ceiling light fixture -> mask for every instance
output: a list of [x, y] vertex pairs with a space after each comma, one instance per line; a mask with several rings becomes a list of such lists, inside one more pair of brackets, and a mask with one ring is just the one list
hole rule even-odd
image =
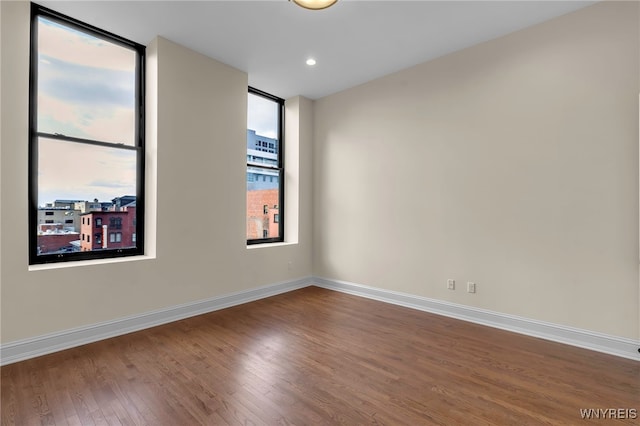
[[306, 64], [309, 66], [313, 66], [316, 65], [316, 60], [312, 58], [310, 58], [306, 60]]
[[289, 0], [300, 6], [307, 9], [314, 10], [319, 10], [327, 8], [331, 6], [337, 2], [337, 0]]

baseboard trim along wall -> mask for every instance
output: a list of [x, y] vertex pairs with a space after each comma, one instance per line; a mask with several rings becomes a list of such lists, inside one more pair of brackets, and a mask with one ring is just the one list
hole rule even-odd
[[583, 348], [640, 361], [639, 341], [529, 319], [418, 296], [371, 287], [349, 282], [317, 277], [307, 277], [301, 279], [278, 283], [240, 292], [180, 305], [105, 322], [13, 342], [0, 346], [0, 365], [5, 365], [160, 325], [284, 293], [313, 285], [328, 289], [436, 314]]
[[152, 327], [234, 306], [310, 286], [313, 282], [311, 277], [264, 286], [246, 291], [230, 294], [190, 303], [183, 304], [114, 320], [13, 342], [0, 346], [0, 365], [4, 365], [71, 348]]
[[328, 289], [437, 314], [535, 337], [635, 360], [640, 360], [640, 341], [559, 325], [491, 311], [413, 295], [376, 288], [354, 283], [318, 277], [314, 277], [314, 285]]

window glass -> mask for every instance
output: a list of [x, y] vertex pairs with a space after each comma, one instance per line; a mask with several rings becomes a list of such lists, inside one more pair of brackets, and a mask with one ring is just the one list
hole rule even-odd
[[38, 18], [38, 132], [57, 133], [72, 137], [131, 145], [135, 145], [136, 52], [94, 36], [74, 29], [43, 17]]
[[[144, 102], [143, 75], [144, 47], [32, 3], [31, 77], [30, 106], [29, 197], [31, 201], [29, 235], [30, 264], [143, 254], [144, 227]], [[47, 209], [54, 211], [53, 220], [43, 220]], [[92, 217], [94, 212], [101, 212], [112, 221]]]
[[[247, 192], [247, 240], [249, 244], [260, 242], [274, 242], [283, 240], [283, 229], [280, 211], [276, 208], [268, 207], [282, 205], [283, 199], [283, 180], [284, 172], [282, 158], [282, 131], [281, 126], [282, 120], [283, 100], [260, 92], [254, 92], [250, 90], [248, 96], [247, 147], [247, 172], [246, 176]], [[280, 220], [274, 220], [276, 214]], [[271, 147], [266, 149], [260, 147]]]
[[38, 141], [38, 202], [40, 206], [62, 199], [79, 200], [92, 200], [96, 198], [102, 200], [109, 201], [126, 194], [137, 194], [137, 152], [133, 150], [124, 150], [114, 147], [70, 142], [40, 137]]

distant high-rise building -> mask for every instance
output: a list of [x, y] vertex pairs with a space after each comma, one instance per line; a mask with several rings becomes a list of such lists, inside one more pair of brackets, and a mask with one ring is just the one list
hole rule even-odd
[[[268, 165], [277, 166], [278, 162], [278, 150], [279, 144], [277, 139], [269, 138], [261, 135], [257, 135], [255, 130], [247, 129], [247, 164], [252, 165]], [[257, 168], [250, 168], [247, 172], [247, 191], [258, 190], [270, 190], [278, 187], [279, 183], [279, 177], [277, 171]]]

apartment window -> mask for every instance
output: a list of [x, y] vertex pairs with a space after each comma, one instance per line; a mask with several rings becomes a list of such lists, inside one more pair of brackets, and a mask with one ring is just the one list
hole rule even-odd
[[116, 229], [121, 229], [122, 227], [122, 218], [110, 218], [110, 221], [109, 228]]
[[[284, 100], [272, 95], [250, 87], [248, 93], [247, 136], [247, 149], [265, 153], [260, 155], [251, 154], [251, 163], [247, 162], [247, 173], [246, 177], [247, 187], [247, 244], [279, 242], [284, 241], [284, 220], [281, 209], [274, 213], [279, 214], [279, 221], [275, 221], [270, 216], [269, 205], [283, 206], [284, 196], [284, 167], [283, 142]], [[253, 148], [254, 144], [258, 146], [271, 147], [274, 149]]]
[[94, 242], [97, 244], [101, 244], [102, 242], [102, 235], [98, 233], [94, 235]]
[[65, 222], [65, 224], [72, 224], [75, 222], [71, 219], [66, 219]]
[[[144, 46], [138, 44], [32, 3], [31, 35], [29, 175], [30, 208], [29, 229], [30, 264], [134, 255], [143, 253], [144, 225], [140, 219], [132, 231], [141, 236], [136, 243], [121, 247], [96, 251], [71, 252], [57, 249], [57, 245], [40, 243], [43, 234], [37, 229], [37, 208], [61, 199], [85, 201], [100, 199], [110, 200], [125, 196], [135, 196], [136, 210], [120, 213], [144, 217]], [[107, 206], [108, 210], [121, 211], [119, 206]], [[47, 238], [51, 240], [51, 234], [58, 231], [48, 231]], [[87, 217], [86, 224], [90, 226], [92, 221]], [[95, 226], [102, 226], [96, 218]]]
[[120, 232], [109, 233], [109, 242], [114, 243], [114, 242], [118, 243], [122, 241], [122, 233]]
[[102, 219], [100, 218], [96, 218], [95, 221], [95, 226], [98, 227], [102, 226]]
[[53, 216], [54, 214], [54, 212], [48, 211], [44, 213], [46, 214], [44, 215], [49, 216]]

